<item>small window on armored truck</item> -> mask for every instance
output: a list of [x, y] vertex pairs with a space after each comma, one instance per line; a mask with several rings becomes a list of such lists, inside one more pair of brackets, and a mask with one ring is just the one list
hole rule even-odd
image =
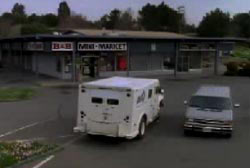
[[148, 92], [148, 98], [149, 100], [152, 96], [152, 94], [153, 92], [151, 88]]
[[115, 99], [107, 99], [107, 104], [110, 105], [119, 105], [119, 100]]
[[102, 104], [103, 103], [103, 99], [101, 98], [96, 97], [92, 97], [92, 103], [97, 104]]
[[158, 94], [162, 93], [161, 92], [161, 90], [160, 86], [157, 86], [155, 89], [155, 93]]

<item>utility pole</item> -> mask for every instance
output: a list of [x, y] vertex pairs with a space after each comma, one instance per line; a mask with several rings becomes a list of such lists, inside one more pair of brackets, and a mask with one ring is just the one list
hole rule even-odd
[[178, 8], [178, 12], [180, 16], [179, 23], [179, 33], [183, 33], [183, 27], [185, 23], [185, 6], [179, 6]]

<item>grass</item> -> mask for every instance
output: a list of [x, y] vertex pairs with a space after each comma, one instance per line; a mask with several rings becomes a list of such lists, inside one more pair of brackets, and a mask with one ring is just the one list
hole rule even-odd
[[31, 99], [35, 94], [36, 93], [34, 89], [30, 88], [0, 88], [0, 102], [6, 102], [17, 101]]
[[240, 45], [236, 46], [236, 47], [233, 53], [233, 57], [235, 57], [245, 59], [250, 60], [250, 48], [247, 46]]
[[18, 163], [26, 160], [35, 156], [41, 155], [50, 151], [54, 150], [57, 146], [58, 145], [51, 145], [43, 144], [38, 142], [22, 141], [17, 141], [15, 142], [0, 142], [0, 168], [4, 168], [12, 166]]

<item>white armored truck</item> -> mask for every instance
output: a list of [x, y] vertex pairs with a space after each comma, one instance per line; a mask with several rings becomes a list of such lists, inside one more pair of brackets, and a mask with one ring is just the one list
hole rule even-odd
[[74, 129], [74, 132], [84, 132], [93, 135], [101, 135], [115, 137], [123, 137], [129, 139], [137, 137], [142, 138], [145, 133], [147, 125], [159, 118], [160, 109], [163, 105], [164, 92], [160, 87], [159, 79], [143, 79], [135, 78], [115, 77], [104, 79], [91, 82], [80, 84], [79, 89], [79, 96], [77, 120], [77, 125]]

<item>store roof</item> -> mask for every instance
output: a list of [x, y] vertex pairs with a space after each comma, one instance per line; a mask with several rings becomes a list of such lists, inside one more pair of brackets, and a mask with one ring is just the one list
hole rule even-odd
[[164, 32], [142, 31], [131, 31], [109, 30], [101, 30], [79, 29], [72, 29], [70, 30], [61, 30], [62, 34], [53, 34], [55, 35], [47, 34], [40, 34], [20, 36], [10, 38], [0, 39], [0, 42], [9, 42], [7, 41], [13, 42], [24, 41], [22, 42], [35, 41], [124, 41], [128, 41], [141, 40], [146, 41], [144, 40], [155, 41], [164, 41], [187, 42], [241, 42], [247, 42], [247, 40], [246, 39], [238, 38], [212, 38], [194, 37], [186, 36], [186, 35], [169, 32]]
[[87, 36], [106, 37], [121, 37], [140, 38], [157, 38], [161, 39], [168, 38], [185, 38], [189, 37], [182, 34], [179, 34], [171, 32], [163, 32], [145, 31], [130, 31], [112, 30], [107, 30], [85, 29], [73, 29], [71, 30], [67, 30], [62, 34], [69, 35], [80, 35]]

